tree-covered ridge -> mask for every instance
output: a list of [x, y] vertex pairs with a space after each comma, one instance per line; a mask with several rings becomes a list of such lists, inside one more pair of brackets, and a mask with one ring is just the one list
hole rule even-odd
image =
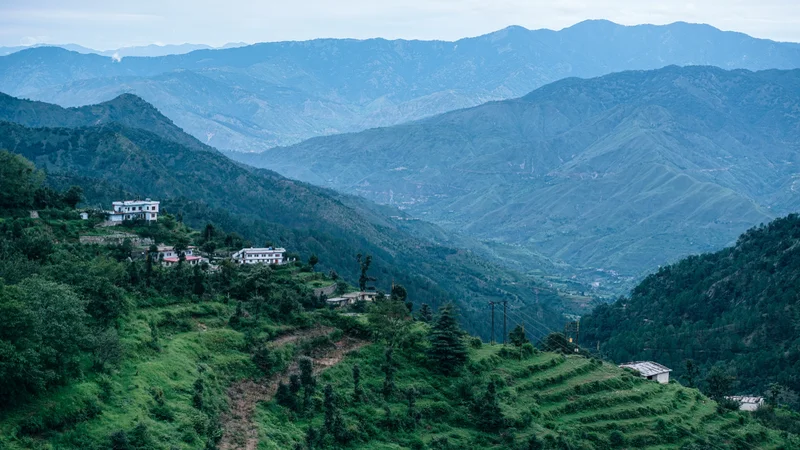
[[[373, 256], [373, 269], [378, 278], [377, 287], [388, 292], [393, 281], [404, 285], [417, 300], [435, 307], [455, 299], [464, 309], [464, 317], [471, 331], [485, 334], [488, 326], [483, 316], [485, 301], [507, 299], [519, 306], [526, 306], [552, 327], [560, 327], [559, 311], [562, 306], [557, 292], [528, 277], [501, 267], [485, 255], [461, 249], [437, 228], [404, 220], [407, 216], [393, 208], [378, 207], [365, 201], [285, 178], [271, 171], [239, 165], [215, 151], [196, 151], [166, 137], [178, 134], [193, 140], [162, 116], [152, 121], [168, 128], [160, 133], [138, 108], [142, 100], [127, 96], [111, 102], [130, 112], [130, 118], [118, 110], [115, 114], [137, 128], [125, 126], [116, 121], [94, 126], [79, 126], [75, 128], [31, 128], [11, 122], [0, 122], [0, 147], [25, 156], [47, 172], [51, 183], [65, 189], [75, 183], [83, 188], [89, 205], [101, 208], [125, 193], [161, 199], [174, 213], [181, 213], [187, 224], [201, 228], [209, 221], [238, 233], [257, 245], [269, 241], [300, 253], [305, 259], [312, 254], [320, 256], [322, 270], [333, 270], [354, 283], [358, 278], [358, 266], [352, 262], [360, 251]], [[34, 102], [15, 100], [15, 110], [33, 110], [24, 117], [46, 116], [53, 106]], [[56, 108], [59, 117], [64, 116], [67, 124], [83, 124], [81, 109]]]
[[[735, 246], [718, 252], [689, 257], [646, 278], [629, 296], [609, 305], [601, 306], [581, 320], [582, 344], [592, 348], [598, 343], [603, 354], [616, 361], [651, 359], [666, 365], [690, 382], [699, 380], [716, 365], [736, 379], [728, 394], [769, 395], [774, 382], [786, 402], [798, 406], [796, 393], [800, 391], [800, 293], [800, 217], [795, 214], [749, 230], [739, 238]], [[694, 368], [687, 371], [687, 360], [692, 360]]]
[[[234, 448], [413, 448], [613, 448], [622, 445], [638, 448], [665, 444], [726, 445], [785, 449], [797, 444], [797, 437], [769, 427], [767, 422], [721, 408], [694, 390], [648, 382], [606, 363], [574, 354], [559, 338], [544, 340], [551, 353], [537, 351], [518, 330], [511, 333], [513, 347], [486, 347], [461, 331], [452, 304], [442, 308], [434, 318], [427, 304], [411, 314], [416, 299], [400, 284], [370, 305], [356, 304], [344, 316], [330, 309], [312, 291], [317, 282], [332, 283], [334, 278], [315, 272], [319, 257], [280, 266], [238, 266], [213, 255], [243, 246], [243, 237], [209, 224], [195, 231], [167, 212], [153, 225], [130, 223], [109, 229], [99, 226], [103, 217], [80, 220], [72, 202], [82, 200], [78, 189], [59, 192], [42, 184], [43, 176], [20, 156], [1, 151], [3, 188], [15, 186], [30, 194], [3, 200], [0, 213], [0, 447], [12, 449], [151, 450]], [[172, 245], [179, 251], [191, 244], [212, 259], [211, 264], [162, 266], [153, 247], [135, 248], [133, 236]], [[80, 236], [108, 237], [121, 231], [132, 237], [117, 244], [80, 244]], [[360, 261], [367, 281], [373, 274], [367, 254]], [[361, 347], [365, 350], [337, 365], [346, 354]], [[31, 218], [28, 209], [36, 207], [39, 218]], [[339, 280], [339, 292], [351, 288]]]
[[643, 277], [659, 266], [695, 253], [716, 250], [732, 243], [745, 229], [795, 211], [800, 204], [793, 189], [800, 137], [795, 116], [800, 104], [800, 71], [728, 71], [713, 67], [667, 67], [657, 70], [620, 72], [593, 79], [570, 78], [549, 84], [517, 99], [494, 102], [396, 126], [312, 139], [290, 147], [270, 149], [260, 154], [230, 154], [245, 163], [278, 171], [290, 177], [402, 207], [413, 215], [478, 238], [509, 244], [496, 250], [525, 266], [539, 255], [567, 264], [566, 273], [580, 273], [580, 268], [602, 269], [586, 275], [605, 283], [597, 274], [615, 271], [627, 277]]
[[[181, 261], [174, 267], [162, 266], [156, 246], [134, 247], [132, 238], [173, 245], [177, 251], [193, 244], [208, 256], [242, 247], [244, 238], [209, 224], [198, 232], [186, 226], [176, 217], [164, 212], [156, 225], [130, 223], [111, 229], [98, 226], [104, 219], [98, 215], [82, 221], [73, 204], [82, 201], [79, 188], [60, 193], [43, 184], [44, 176], [20, 156], [0, 150], [0, 191], [26, 195], [5, 196], [0, 203], [0, 432], [0, 448], [132, 449], [215, 448], [227, 432], [228, 387], [237, 380], [259, 378], [289, 363], [296, 356], [313, 353], [321, 345], [337, 347], [343, 331], [324, 317], [324, 300], [312, 293], [316, 283], [335, 283], [328, 276], [314, 272], [313, 265], [300, 262], [279, 266], [238, 266], [221, 258], [195, 267]], [[292, 345], [273, 355], [266, 343], [288, 333], [298, 333]], [[80, 237], [106, 238], [118, 243], [82, 244]], [[36, 208], [39, 217], [30, 217], [29, 209]], [[125, 241], [113, 236], [126, 232]], [[306, 334], [315, 339], [299, 339]]]

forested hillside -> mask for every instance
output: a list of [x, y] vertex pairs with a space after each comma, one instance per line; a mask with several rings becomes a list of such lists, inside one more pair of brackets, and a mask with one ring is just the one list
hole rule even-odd
[[[44, 175], [22, 157], [0, 150], [0, 388], [0, 449], [88, 449], [143, 450], [215, 448], [232, 434], [228, 390], [231, 384], [260, 377], [281, 369], [301, 354], [326, 359], [353, 349], [355, 343], [322, 308], [325, 301], [312, 293], [316, 283], [336, 283], [303, 262], [273, 267], [236, 266], [229, 261], [216, 261], [191, 266], [182, 253], [192, 244], [202, 249], [229, 252], [242, 246], [242, 237], [208, 224], [201, 233], [191, 229], [169, 214], [162, 214], [157, 224], [127, 223], [117, 228], [100, 227], [105, 218], [97, 215], [82, 221], [75, 206], [83, 201], [79, 187], [60, 192], [44, 185]], [[155, 243], [171, 245], [181, 254], [178, 265], [163, 267]], [[273, 354], [270, 342], [279, 337], [288, 346]], [[38, 211], [38, 218], [30, 217], [30, 209]], [[152, 240], [141, 248], [140, 239]], [[82, 243], [87, 236], [97, 243]]]
[[651, 359], [671, 367], [686, 382], [697, 382], [716, 366], [735, 380], [729, 393], [763, 395], [776, 388], [787, 401], [798, 407], [797, 394], [800, 390], [800, 269], [800, 216], [791, 215], [750, 230], [740, 237], [735, 246], [713, 253], [690, 257], [650, 275], [626, 297], [612, 304], [601, 306], [581, 321], [582, 344], [593, 349], [598, 343], [601, 353], [616, 361]]
[[[338, 281], [315, 271], [315, 264], [298, 261], [279, 266], [236, 265], [206, 250], [235, 251], [243, 238], [209, 224], [197, 232], [164, 212], [156, 224], [129, 222], [110, 228], [100, 226], [104, 219], [97, 215], [81, 221], [75, 206], [83, 200], [77, 187], [60, 192], [43, 185], [44, 175], [20, 156], [0, 151], [0, 316], [0, 447], [12, 449], [122, 450], [340, 448], [449, 449], [466, 448], [563, 449], [650, 448], [685, 445], [691, 448], [792, 448], [800, 444], [796, 434], [775, 426], [774, 420], [724, 408], [695, 390], [650, 382], [602, 361], [577, 354], [556, 335], [541, 341], [541, 351], [526, 341], [525, 333], [511, 333], [511, 346], [490, 346], [462, 332], [451, 304], [435, 313], [425, 304], [413, 316], [408, 307], [418, 302], [399, 284], [386, 296], [339, 311], [329, 309], [311, 288]], [[173, 267], [162, 266], [155, 244], [143, 249], [132, 243], [144, 239], [171, 245], [181, 253], [192, 243], [212, 260], [192, 267], [183, 255]], [[786, 411], [767, 408], [774, 417], [787, 418]], [[345, 283], [336, 283], [340, 293], [352, 289]], [[82, 237], [94, 237], [96, 243], [82, 243]], [[30, 218], [29, 209], [37, 210], [39, 218]], [[129, 237], [114, 242], [120, 232]]]
[[67, 110], [51, 105], [5, 98], [0, 118], [31, 125], [63, 123], [76, 128], [33, 128], [9, 122], [0, 122], [0, 147], [25, 156], [46, 170], [53, 185], [64, 188], [76, 183], [83, 188], [90, 205], [108, 208], [109, 203], [125, 193], [162, 199], [170, 212], [181, 214], [185, 223], [200, 227], [210, 222], [239, 233], [258, 246], [270, 241], [305, 256], [319, 255], [323, 270], [333, 269], [347, 279], [355, 281], [359, 274], [356, 254], [372, 254], [376, 288], [388, 291], [393, 282], [404, 284], [415, 299], [436, 306], [455, 299], [465, 309], [464, 317], [471, 331], [487, 334], [488, 328], [485, 316], [486, 301], [506, 299], [555, 329], [561, 326], [559, 311], [563, 307], [555, 290], [497, 265], [482, 255], [437, 243], [437, 234], [421, 226], [419, 236], [399, 210], [392, 219], [384, 210], [359, 199], [349, 199], [333, 192], [284, 178], [273, 172], [242, 167], [183, 133], [156, 110], [136, 97], [127, 95], [103, 105]]
[[588, 80], [569, 79], [550, 84], [518, 99], [492, 103], [394, 127], [313, 139], [295, 146], [272, 149], [258, 155], [230, 154], [234, 158], [296, 178], [404, 208], [415, 216], [486, 240], [503, 242], [519, 249], [511, 257], [524, 262], [529, 251], [575, 266], [618, 272], [625, 276], [641, 277], [659, 266], [693, 253], [716, 250], [732, 243], [746, 228], [798, 209], [800, 202], [795, 194], [800, 136], [796, 114], [800, 105], [800, 71], [728, 71], [711, 67], [669, 67], [658, 70], [625, 72]]
[[54, 47], [30, 48], [0, 58], [0, 92], [70, 106], [100, 103], [124, 93], [135, 93], [153, 104], [191, 134], [217, 148], [239, 151], [255, 151], [295, 143], [311, 137], [392, 125], [490, 101], [518, 97], [548, 83], [571, 76], [592, 77], [624, 70], [655, 69], [670, 65], [711, 65], [731, 69], [790, 69], [800, 67], [800, 45], [753, 38], [740, 33], [724, 32], [707, 25], [680, 23], [660, 26], [644, 25], [630, 27], [599, 20], [583, 22], [559, 31], [511, 27], [482, 36], [452, 41], [321, 39], [311, 41], [262, 43], [233, 49], [195, 51], [187, 54], [147, 58], [125, 57], [120, 61], [94, 54], [81, 54]]

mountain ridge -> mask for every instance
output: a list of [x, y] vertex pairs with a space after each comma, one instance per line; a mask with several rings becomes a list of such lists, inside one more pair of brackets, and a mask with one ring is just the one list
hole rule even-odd
[[[241, 234], [256, 243], [271, 241], [304, 255], [318, 254], [325, 270], [334, 269], [344, 277], [357, 279], [356, 253], [370, 253], [373, 257], [373, 269], [379, 276], [379, 287], [388, 291], [390, 281], [404, 284], [420, 301], [436, 305], [458, 297], [465, 310], [465, 319], [471, 328], [484, 334], [487, 326], [482, 318], [484, 299], [511, 297], [518, 306], [526, 305], [545, 323], [560, 327], [559, 311], [564, 307], [556, 290], [533, 279], [497, 265], [482, 254], [456, 247], [458, 241], [435, 227], [407, 220], [404, 214], [335, 192], [285, 178], [269, 170], [252, 168], [232, 161], [216, 151], [198, 151], [168, 137], [181, 131], [165, 118], [161, 119], [162, 127], [153, 127], [153, 117], [135, 111], [143, 100], [127, 95], [119, 100], [126, 108], [117, 112], [130, 117], [126, 124], [114, 122], [94, 124], [93, 109], [64, 109], [15, 100], [36, 110], [41, 109], [72, 117], [63, 121], [73, 127], [29, 128], [24, 124], [0, 121], [0, 147], [24, 156], [53, 176], [63, 178], [58, 185], [78, 184], [87, 192], [88, 204], [102, 208], [109, 199], [95, 191], [94, 186], [99, 182], [119, 190], [160, 199], [170, 211], [182, 214], [186, 222], [200, 228], [210, 221]], [[2, 115], [21, 109], [0, 107], [0, 120], [9, 118]], [[27, 119], [40, 123], [42, 115], [28, 114]], [[172, 127], [160, 136], [147, 127], [157, 130]], [[45, 115], [51, 125], [61, 118]], [[106, 112], [109, 104], [94, 109]]]
[[484, 104], [401, 125], [336, 136], [314, 138], [294, 146], [280, 147], [253, 155], [227, 153], [233, 158], [299, 179], [399, 206], [414, 215], [479, 238], [523, 245], [574, 266], [616, 270], [628, 276], [640, 276], [659, 265], [698, 251], [711, 251], [729, 244], [745, 229], [800, 207], [792, 190], [800, 129], [794, 120], [800, 110], [800, 71], [726, 71], [715, 67], [668, 67], [652, 71], [628, 71], [591, 79], [570, 78], [542, 87], [521, 98]]
[[[702, 25], [686, 24], [629, 27], [603, 22], [585, 22], [559, 31], [513, 28], [452, 42], [442, 41], [325, 39], [267, 43], [222, 50], [199, 50], [188, 54], [149, 58], [124, 58], [118, 62], [96, 55], [82, 55], [52, 48], [31, 49], [0, 58], [0, 89], [13, 95], [51, 101], [68, 107], [103, 102], [123, 92], [134, 92], [159, 108], [193, 136], [224, 150], [253, 151], [297, 142], [310, 137], [392, 125], [490, 101], [518, 97], [558, 79], [572, 76], [591, 77], [629, 69], [653, 69], [672, 64], [708, 64], [726, 68], [787, 69], [800, 67], [800, 45], [756, 39]], [[193, 77], [182, 76], [179, 71], [190, 71]]]

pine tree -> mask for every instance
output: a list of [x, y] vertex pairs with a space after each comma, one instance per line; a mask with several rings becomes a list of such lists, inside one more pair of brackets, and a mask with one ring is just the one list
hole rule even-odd
[[331, 384], [326, 384], [324, 390], [324, 406], [325, 410], [324, 423], [324, 428], [327, 433], [334, 434], [336, 430], [336, 413], [337, 413], [333, 389]]
[[361, 378], [360, 372], [360, 368], [358, 364], [355, 364], [352, 369], [353, 382], [354, 382], [353, 396], [354, 402], [360, 402], [363, 397], [363, 391], [360, 384]]
[[525, 333], [524, 328], [518, 324], [509, 334], [509, 339], [512, 344], [517, 347], [522, 347], [524, 344], [529, 342]]
[[303, 402], [303, 408], [306, 413], [310, 414], [313, 408], [312, 399], [316, 389], [316, 379], [313, 374], [313, 360], [306, 356], [304, 356], [299, 359], [300, 377], [300, 381], [304, 391]]
[[382, 370], [385, 375], [382, 392], [386, 400], [391, 396], [395, 389], [394, 376], [396, 369], [393, 360], [393, 347], [388, 347], [385, 352], [385, 361]]
[[428, 304], [422, 304], [419, 313], [419, 318], [422, 322], [429, 323], [433, 320], [433, 312], [431, 308]]
[[411, 428], [415, 427], [419, 423], [421, 416], [416, 407], [417, 390], [412, 387], [405, 391], [408, 408], [407, 411], [407, 417]]
[[439, 315], [436, 320], [429, 333], [429, 339], [431, 346], [428, 352], [428, 357], [433, 363], [433, 367], [437, 370], [447, 375], [457, 372], [468, 360], [468, 351], [466, 346], [462, 339], [463, 333], [457, 321], [455, 312], [452, 304], [448, 304], [441, 308]]
[[684, 364], [685, 364], [683, 377], [686, 381], [686, 385], [691, 388], [695, 388], [696, 386], [697, 379], [699, 375], [699, 369], [696, 363], [692, 359], [687, 359]]
[[503, 427], [504, 423], [503, 415], [497, 398], [496, 385], [495, 381], [490, 381], [487, 387], [487, 390], [478, 402], [474, 405], [474, 409], [477, 415], [477, 423], [480, 429], [491, 432], [496, 431]]
[[290, 389], [288, 385], [281, 381], [278, 386], [275, 396], [277, 403], [281, 405], [289, 408], [294, 410], [295, 404], [295, 398]]

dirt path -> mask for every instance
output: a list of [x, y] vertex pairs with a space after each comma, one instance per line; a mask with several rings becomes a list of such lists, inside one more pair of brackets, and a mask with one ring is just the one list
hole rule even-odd
[[[286, 371], [263, 380], [243, 380], [235, 383], [228, 389], [229, 403], [229, 410], [222, 418], [224, 433], [219, 445], [219, 450], [232, 450], [237, 449], [256, 450], [258, 445], [258, 429], [254, 421], [255, 410], [258, 403], [270, 401], [277, 391], [277, 386], [281, 381], [288, 382], [290, 375], [298, 372], [298, 364], [295, 360]], [[319, 373], [337, 364], [349, 352], [363, 347], [367, 342], [345, 337], [331, 347], [320, 349], [310, 356], [314, 361], [314, 372]], [[277, 345], [285, 345], [292, 342], [329, 334], [334, 329], [326, 327], [321, 327], [308, 330], [304, 330], [286, 335], [271, 342]]]

